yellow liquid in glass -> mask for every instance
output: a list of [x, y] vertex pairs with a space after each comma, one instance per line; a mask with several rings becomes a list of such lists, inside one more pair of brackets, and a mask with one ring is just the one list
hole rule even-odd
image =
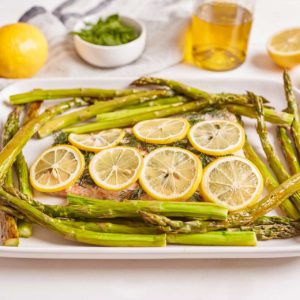
[[193, 17], [190, 35], [192, 46], [192, 59], [194, 64], [202, 68], [218, 71], [229, 70], [238, 66], [244, 62], [247, 51], [247, 47], [252, 21], [252, 15], [250, 11], [234, 3], [222, 2], [217, 1], [206, 4], [200, 6]]

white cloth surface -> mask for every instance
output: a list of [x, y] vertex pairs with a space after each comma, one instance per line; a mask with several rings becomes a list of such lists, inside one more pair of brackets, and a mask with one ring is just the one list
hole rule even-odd
[[[120, 76], [139, 76], [159, 71], [169, 67], [180, 62], [182, 58], [182, 51], [184, 30], [192, 12], [192, 0], [174, 0], [170, 1], [162, 0], [146, 0], [142, 1], [138, 0], [90, 0], [86, 1], [82, 0], [78, 0], [73, 4], [58, 12], [58, 16], [48, 12], [41, 13], [29, 19], [25, 18], [28, 22], [40, 28], [44, 33], [47, 38], [49, 46], [49, 57], [47, 63], [35, 77], [45, 78], [54, 77], [59, 77]], [[86, 15], [98, 3], [107, 3], [98, 9], [92, 11], [95, 15], [102, 16], [107, 16], [116, 13], [137, 18], [145, 24], [146, 30], [146, 47], [141, 57], [131, 64], [118, 68], [104, 69], [94, 67], [84, 62], [77, 54], [73, 44], [72, 38], [69, 34], [78, 20]], [[2, 79], [0, 82], [0, 87], [6, 85], [9, 81]], [[57, 17], [60, 16], [61, 20]]]
[[[0, 258], [0, 300], [51, 300], [55, 299], [90, 300], [98, 299], [113, 300], [158, 300], [165, 299], [180, 300], [184, 299], [195, 300], [261, 300], [270, 299], [274, 300], [293, 299], [298, 299], [300, 271], [300, 258], [233, 260], [185, 260], [155, 261], [67, 261], [6, 259]], [[281, 80], [281, 70], [272, 64], [266, 53], [265, 47], [266, 41], [274, 32], [287, 27], [299, 26], [300, 0], [257, 0], [257, 5], [248, 56], [245, 64], [235, 70], [224, 73], [213, 73], [182, 64], [177, 65], [155, 74], [159, 76], [171, 76], [200, 78], [206, 76], [224, 77], [229, 76], [252, 76]], [[39, 4], [51, 9], [57, 6], [62, 0], [23, 0], [0, 0], [0, 25], [16, 21], [25, 10], [32, 5]], [[300, 87], [300, 68], [291, 71], [294, 82]]]

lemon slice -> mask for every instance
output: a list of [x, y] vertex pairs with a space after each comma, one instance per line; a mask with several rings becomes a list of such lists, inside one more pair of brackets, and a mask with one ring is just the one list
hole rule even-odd
[[44, 192], [54, 192], [66, 189], [79, 179], [84, 169], [85, 163], [82, 153], [75, 147], [68, 145], [59, 145], [54, 147], [50, 148], [43, 152], [33, 164], [30, 169], [30, 180], [32, 185], [36, 190]]
[[203, 172], [203, 176], [200, 188], [203, 198], [207, 201], [223, 205], [231, 211], [240, 210], [255, 203], [261, 195], [263, 190], [263, 178], [256, 166], [247, 159], [237, 156], [229, 156], [216, 159], [205, 168]]
[[147, 143], [158, 144], [167, 144], [175, 142], [183, 139], [186, 135], [190, 127], [188, 121], [182, 118], [164, 118], [160, 119], [156, 119], [143, 121], [136, 124], [133, 128], [133, 133], [136, 138]]
[[117, 147], [103, 150], [95, 155], [92, 159], [89, 166], [89, 171], [92, 178], [97, 185], [103, 188], [108, 190], [112, 190], [116, 191], [124, 189], [128, 187], [138, 180], [142, 165], [142, 156], [136, 148], [130, 147], [121, 146]]
[[161, 147], [149, 153], [144, 159], [144, 165], [140, 177], [140, 183], [145, 192], [155, 199], [162, 200], [186, 200], [194, 194], [199, 186], [202, 174], [202, 166], [198, 157], [191, 152], [177, 147]]
[[243, 128], [238, 123], [225, 120], [210, 120], [197, 123], [191, 129], [188, 135], [188, 138], [193, 147], [199, 151], [206, 154], [216, 156], [221, 156], [233, 153], [239, 151], [243, 147], [245, 140], [245, 133]]
[[117, 145], [125, 136], [125, 131], [122, 129], [110, 129], [95, 133], [85, 134], [77, 134], [71, 133], [68, 138], [69, 142], [73, 145], [82, 150], [94, 152], [98, 152], [101, 150], [113, 147]]
[[267, 44], [268, 53], [274, 62], [280, 66], [284, 68], [291, 68], [300, 63], [300, 28], [291, 28], [278, 33], [271, 37]]

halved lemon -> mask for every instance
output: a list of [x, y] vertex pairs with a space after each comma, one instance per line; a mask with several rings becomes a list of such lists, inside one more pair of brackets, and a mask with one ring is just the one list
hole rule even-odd
[[112, 148], [103, 150], [95, 155], [92, 159], [89, 165], [89, 171], [92, 178], [97, 185], [105, 189], [118, 191], [126, 188], [136, 182], [140, 174], [141, 169], [143, 162], [142, 156], [139, 151], [135, 148], [131, 147], [120, 146]]
[[191, 152], [190, 151], [175, 147], [161, 147], [149, 153], [144, 159], [144, 165], [139, 180], [142, 187], [146, 193], [155, 199], [162, 200], [186, 200], [194, 194], [198, 188], [202, 177], [202, 167], [201, 162], [198, 157]]
[[32, 185], [36, 190], [44, 192], [53, 192], [65, 190], [78, 180], [84, 170], [85, 162], [82, 153], [75, 147], [68, 145], [59, 145], [50, 148], [43, 152], [32, 165], [30, 169], [30, 180]]
[[267, 44], [268, 53], [274, 62], [280, 66], [284, 68], [291, 68], [300, 63], [300, 28], [292, 28], [280, 32], [271, 37]]
[[196, 123], [191, 129], [188, 134], [188, 138], [193, 147], [199, 151], [206, 154], [216, 156], [222, 156], [234, 153], [238, 151], [243, 147], [245, 140], [245, 133], [243, 128], [238, 123], [225, 120], [209, 120]]
[[202, 181], [201, 183], [200, 190], [202, 195], [205, 200], [211, 202], [223, 205], [231, 211], [239, 210], [252, 205], [256, 202], [261, 195], [263, 190], [263, 178], [259, 171], [253, 163], [246, 159], [238, 156], [228, 156], [217, 159], [204, 168]]
[[71, 133], [68, 138], [69, 142], [73, 145], [82, 150], [94, 152], [98, 152], [104, 149], [110, 148], [115, 146], [123, 139], [125, 135], [125, 131], [122, 129], [110, 129], [108, 130], [104, 130], [96, 133], [82, 134], [77, 134]]
[[183, 139], [186, 135], [190, 127], [188, 121], [183, 118], [160, 118], [162, 119], [157, 119], [142, 121], [136, 124], [133, 128], [133, 133], [136, 138], [147, 143], [158, 144], [167, 144], [175, 142]]

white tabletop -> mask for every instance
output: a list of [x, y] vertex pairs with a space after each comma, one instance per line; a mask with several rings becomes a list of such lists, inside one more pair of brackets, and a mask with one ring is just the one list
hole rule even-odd
[[[0, 258], [0, 300], [28, 299], [32, 300], [67, 299], [100, 299], [111, 300], [172, 299], [207, 300], [221, 299], [225, 300], [258, 299], [295, 299], [297, 294], [300, 275], [300, 258], [246, 260], [197, 260], [143, 261], [98, 261], [6, 259]], [[250, 75], [281, 79], [281, 70], [272, 64], [265, 51], [265, 45], [268, 38], [275, 32], [286, 27], [299, 26], [300, 0], [257, 0], [254, 25], [251, 38], [248, 57], [246, 63], [238, 69], [225, 73], [210, 73], [190, 66], [178, 65], [159, 73], [164, 76], [172, 75], [201, 77], [205, 74], [220, 76], [239, 76]], [[10, 22], [14, 22], [29, 6], [38, 4], [50, 9], [56, 6], [62, 0], [0, 0], [0, 25]], [[300, 67], [291, 71], [295, 83], [299, 88], [300, 76]]]

